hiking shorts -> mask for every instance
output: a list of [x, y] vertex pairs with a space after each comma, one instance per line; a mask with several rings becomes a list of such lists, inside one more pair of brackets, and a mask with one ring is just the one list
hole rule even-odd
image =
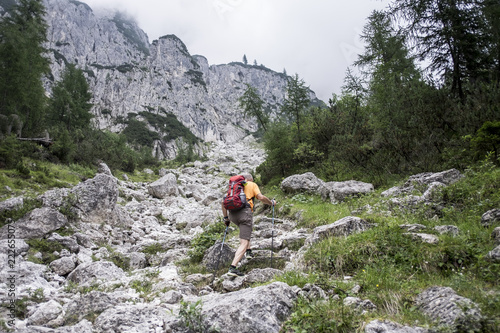
[[240, 231], [239, 236], [240, 239], [250, 240], [252, 232], [253, 224], [253, 213], [251, 208], [244, 208], [237, 211], [229, 211], [228, 214], [230, 221], [234, 223], [238, 226]]

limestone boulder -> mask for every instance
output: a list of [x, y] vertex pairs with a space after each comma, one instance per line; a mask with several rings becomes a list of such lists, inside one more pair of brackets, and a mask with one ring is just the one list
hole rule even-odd
[[373, 227], [374, 225], [358, 217], [351, 216], [347, 216], [331, 224], [317, 227], [313, 230], [313, 234], [306, 239], [305, 244], [310, 245], [315, 243], [327, 237], [332, 237], [347, 236], [354, 233], [358, 232], [362, 232], [367, 230]]
[[500, 209], [493, 209], [484, 213], [481, 218], [481, 224], [486, 227], [490, 226], [491, 225], [500, 224]]
[[312, 172], [308, 172], [303, 174], [290, 176], [284, 179], [281, 184], [281, 188], [284, 192], [291, 193], [297, 193], [304, 192], [312, 194], [319, 194], [319, 192], [324, 185], [324, 181], [318, 178]]
[[148, 190], [149, 194], [156, 198], [162, 199], [168, 196], [175, 196], [179, 194], [179, 191], [177, 183], [177, 177], [173, 173], [169, 173], [152, 183], [148, 186]]
[[3, 226], [0, 230], [0, 239], [7, 239], [12, 230], [15, 230], [15, 237], [18, 239], [25, 239], [40, 238], [66, 225], [68, 221], [66, 217], [58, 211], [52, 208], [46, 207], [36, 208], [17, 221], [9, 225]]
[[281, 282], [275, 282], [267, 285], [254, 288], [250, 288], [219, 295], [202, 297], [203, 305], [202, 310], [203, 320], [207, 327], [218, 328], [221, 333], [246, 332], [249, 333], [278, 333], [282, 324], [288, 317], [291, 313], [294, 303], [297, 297], [291, 286]]
[[479, 307], [469, 299], [458, 295], [452, 288], [436, 286], [425, 290], [416, 297], [416, 304], [423, 313], [442, 325], [455, 329], [460, 328], [461, 331], [468, 332], [479, 332], [481, 328], [481, 324], [482, 316]]

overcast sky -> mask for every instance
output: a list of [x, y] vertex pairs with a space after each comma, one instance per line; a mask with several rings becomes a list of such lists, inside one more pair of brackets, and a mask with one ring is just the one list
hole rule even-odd
[[82, 0], [96, 10], [101, 7], [110, 8], [117, 8], [133, 16], [142, 30], [146, 32], [151, 42], [163, 35], [174, 34], [184, 42], [192, 55], [198, 54], [206, 57], [210, 65], [243, 60], [243, 54], [247, 57], [249, 64], [258, 63], [278, 72], [286, 71], [288, 75], [298, 74], [320, 99], [327, 102], [334, 92], [339, 95], [347, 69], [364, 49], [359, 37], [367, 18], [374, 9], [384, 9], [391, 2], [387, 0], [357, 0], [349, 1], [327, 0], [142, 0]]

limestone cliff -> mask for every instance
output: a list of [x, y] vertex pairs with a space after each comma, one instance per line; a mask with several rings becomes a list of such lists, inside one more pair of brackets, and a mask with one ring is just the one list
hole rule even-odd
[[[74, 63], [85, 71], [94, 97], [92, 111], [95, 116], [96, 125], [100, 128], [118, 132], [125, 128], [128, 117], [133, 116], [138, 120], [145, 121], [144, 112], [164, 116], [171, 113], [198, 138], [207, 142], [214, 141], [233, 142], [257, 129], [257, 120], [243, 118], [237, 101], [246, 89], [245, 83], [256, 88], [265, 102], [264, 107], [271, 113], [275, 112], [284, 99], [287, 80], [286, 74], [275, 72], [263, 66], [255, 66], [238, 63], [210, 65], [205, 57], [190, 54], [185, 44], [174, 35], [166, 35], [149, 43], [148, 37], [133, 20], [119, 13], [103, 13], [95, 11], [83, 2], [71, 0], [45, 0], [48, 26], [48, 46], [52, 63], [52, 78], [47, 83], [47, 91], [60, 77], [66, 63]], [[175, 157], [176, 149], [173, 141], [163, 140], [155, 143], [155, 153], [160, 157]], [[148, 123], [149, 130], [158, 131], [153, 124]], [[315, 94], [311, 90], [310, 99], [317, 101]]]

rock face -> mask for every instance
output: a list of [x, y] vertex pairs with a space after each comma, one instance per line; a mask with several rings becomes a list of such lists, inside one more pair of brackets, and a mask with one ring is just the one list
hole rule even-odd
[[327, 237], [332, 237], [347, 236], [353, 233], [365, 231], [374, 226], [370, 223], [358, 217], [349, 216], [339, 220], [332, 224], [321, 226], [315, 228], [312, 235], [306, 240], [306, 244], [309, 245], [313, 244]]
[[417, 296], [416, 303], [419, 307], [421, 311], [443, 325], [449, 326], [460, 331], [477, 332], [481, 331], [481, 321], [482, 317], [478, 306], [470, 300], [456, 294], [454, 290], [448, 287], [432, 287], [425, 290]]
[[492, 209], [483, 214], [481, 218], [481, 224], [486, 227], [496, 224], [500, 224], [500, 209]]
[[223, 295], [204, 301], [202, 313], [205, 319], [204, 320], [208, 327], [218, 327], [221, 333], [243, 332], [256, 333], [266, 333], [279, 332], [281, 324], [289, 315], [293, 306], [296, 296], [291, 287], [284, 283], [276, 282], [268, 285], [251, 289], [247, 289]]
[[[57, 210], [47, 207], [35, 209], [27, 215], [14, 223], [10, 227], [15, 229], [16, 233], [16, 237], [24, 239], [30, 239], [44, 236], [46, 234], [56, 230], [66, 225], [68, 221], [66, 217]], [[1, 239], [6, 239], [8, 236], [8, 230], [9, 226], [6, 225], [0, 229], [0, 235]]]
[[400, 324], [387, 321], [374, 320], [368, 324], [365, 328], [365, 333], [426, 333], [429, 331], [423, 328], [417, 327], [412, 327], [400, 325]]
[[281, 188], [284, 192], [291, 193], [299, 193], [303, 192], [311, 194], [316, 194], [321, 195], [324, 200], [329, 199], [332, 203], [336, 203], [345, 199], [350, 196], [354, 196], [371, 192], [374, 190], [374, 186], [371, 184], [353, 180], [341, 182], [326, 182], [316, 177], [311, 171], [303, 174], [290, 176], [284, 179], [281, 184]]
[[208, 249], [201, 263], [210, 271], [214, 271], [219, 267], [224, 267], [228, 265], [233, 259], [236, 251], [234, 250], [226, 244], [222, 245], [221, 242], [218, 242]]
[[[73, 63], [84, 70], [94, 98], [91, 102], [94, 106], [92, 110], [99, 127], [116, 132], [122, 131], [127, 125], [123, 120], [133, 113], [137, 120], [145, 122], [150, 130], [159, 132], [163, 138], [166, 134], [158, 125], [148, 121], [146, 117], [174, 115], [192, 134], [205, 141], [215, 141], [234, 142], [246, 136], [246, 131], [257, 131], [257, 122], [244, 119], [238, 106], [238, 99], [244, 92], [248, 83], [256, 89], [264, 102], [264, 106], [274, 114], [284, 99], [288, 77], [284, 74], [275, 72], [263, 66], [254, 66], [236, 63], [209, 66], [207, 58], [190, 54], [186, 46], [180, 39], [166, 31], [166, 35], [150, 43], [147, 36], [135, 22], [118, 13], [103, 13], [95, 11], [83, 2], [62, 0], [45, 0], [47, 22], [49, 26], [47, 47], [52, 61], [51, 70], [55, 81], [59, 80], [67, 63]], [[180, 149], [173, 139], [156, 140], [153, 153], [160, 158], [174, 158]], [[312, 101], [319, 102], [311, 90], [309, 94]], [[55, 82], [47, 81], [48, 91]]]
[[80, 265], [74, 270], [69, 275], [67, 280], [75, 282], [81, 285], [85, 285], [89, 286], [93, 283], [117, 279], [125, 274], [122, 269], [118, 267], [111, 262], [103, 261], [84, 263]]
[[170, 195], [176, 196], [179, 193], [177, 185], [177, 179], [175, 175], [171, 173], [169, 173], [158, 180], [152, 183], [148, 186], [148, 190], [151, 195], [156, 198], [162, 199]]

